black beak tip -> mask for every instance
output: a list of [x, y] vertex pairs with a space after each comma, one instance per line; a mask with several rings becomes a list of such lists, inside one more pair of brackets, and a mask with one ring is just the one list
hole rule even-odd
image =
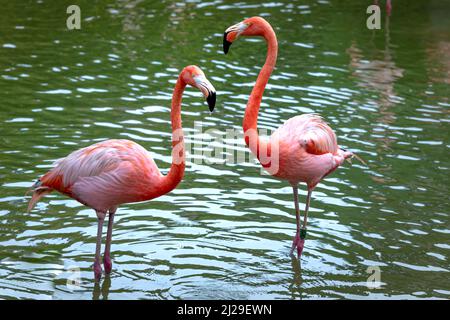
[[207, 102], [209, 107], [209, 110], [212, 112], [214, 109], [216, 101], [216, 92], [211, 92], [208, 96], [207, 98]]
[[223, 41], [223, 48], [224, 54], [227, 54], [232, 43], [227, 40], [227, 34], [225, 31]]

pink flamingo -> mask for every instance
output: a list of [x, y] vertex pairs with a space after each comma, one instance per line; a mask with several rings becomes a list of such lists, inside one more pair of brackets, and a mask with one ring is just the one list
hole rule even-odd
[[[269, 141], [260, 138], [257, 131], [257, 118], [264, 90], [276, 63], [278, 47], [276, 35], [270, 24], [261, 17], [252, 17], [230, 27], [224, 33], [223, 45], [224, 53], [228, 52], [230, 45], [240, 36], [261, 36], [266, 40], [268, 47], [267, 56], [248, 101], [243, 122], [244, 135], [246, 144], [259, 160], [266, 170], [271, 165], [261, 159], [266, 156], [263, 151], [267, 152], [267, 156], [274, 158], [272, 153], [278, 152], [278, 163], [276, 171], [269, 171], [274, 177], [288, 181], [293, 188], [297, 227], [291, 250], [291, 255], [296, 247], [299, 258], [303, 250], [306, 235], [307, 217], [312, 191], [323, 178], [335, 170], [348, 158], [352, 158], [353, 154], [339, 147], [334, 131], [317, 115], [307, 114], [296, 116], [288, 120], [271, 135]], [[298, 202], [298, 186], [299, 182], [305, 182], [308, 190], [302, 227], [301, 225]]]
[[[388, 16], [390, 16], [392, 11], [392, 5], [391, 0], [386, 0], [386, 12]], [[378, 6], [379, 6], [379, 2], [378, 0], [374, 0], [374, 4]]]
[[181, 107], [182, 95], [187, 84], [201, 90], [208, 103], [210, 111], [214, 109], [216, 97], [215, 89], [205, 76], [201, 69], [196, 66], [187, 66], [181, 72], [176, 83], [172, 98], [171, 114], [172, 136], [172, 164], [167, 175], [162, 175], [154, 161], [145, 149], [137, 143], [127, 140], [107, 140], [78, 150], [57, 162], [55, 167], [39, 179], [32, 187], [33, 195], [28, 207], [28, 212], [45, 195], [55, 190], [70, 197], [95, 210], [98, 220], [98, 226], [95, 259], [93, 269], [97, 282], [101, 277], [102, 271], [100, 256], [103, 223], [106, 216], [109, 211], [107, 236], [103, 260], [106, 274], [110, 273], [112, 268], [110, 253], [113, 221], [115, 212], [120, 204], [151, 200], [167, 193], [174, 189], [183, 178], [185, 167], [185, 153], [183, 135], [181, 124]]

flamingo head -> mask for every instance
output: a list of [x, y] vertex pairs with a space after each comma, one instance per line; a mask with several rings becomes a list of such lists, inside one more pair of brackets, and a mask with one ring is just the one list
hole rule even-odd
[[199, 67], [194, 65], [191, 65], [184, 68], [180, 75], [180, 76], [184, 81], [185, 83], [197, 88], [201, 91], [207, 102], [211, 113], [214, 109], [216, 101], [216, 91], [214, 87], [206, 77], [204, 73]]
[[256, 16], [243, 20], [243, 21], [233, 25], [226, 29], [224, 34], [223, 41], [223, 49], [225, 54], [227, 54], [232, 43], [240, 36], [263, 36], [267, 28], [271, 28], [269, 23], [261, 17]]

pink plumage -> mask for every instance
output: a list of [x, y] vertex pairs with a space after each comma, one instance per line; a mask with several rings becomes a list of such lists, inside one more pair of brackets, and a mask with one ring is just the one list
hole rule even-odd
[[214, 88], [198, 66], [188, 66], [183, 69], [178, 78], [172, 98], [171, 120], [172, 128], [172, 163], [168, 175], [162, 175], [157, 166], [147, 151], [137, 143], [127, 140], [109, 140], [97, 143], [73, 152], [56, 163], [54, 168], [39, 179], [32, 187], [33, 195], [28, 206], [29, 212], [41, 198], [52, 191], [57, 191], [66, 195], [95, 210], [98, 218], [96, 253], [94, 264], [94, 274], [97, 281], [101, 278], [102, 270], [100, 262], [100, 254], [103, 224], [105, 217], [109, 212], [108, 229], [104, 257], [105, 273], [111, 272], [112, 266], [110, 255], [113, 219], [117, 208], [120, 204], [151, 200], [167, 193], [174, 189], [183, 178], [185, 166], [185, 155], [183, 135], [181, 124], [181, 100], [186, 85], [194, 86], [202, 92], [208, 103], [211, 112], [214, 108], [216, 94]]
[[73, 152], [65, 158], [57, 162], [55, 167], [40, 179], [40, 186], [50, 188], [65, 194], [98, 211], [107, 211], [121, 204], [149, 200], [161, 195], [159, 190], [163, 177], [154, 161], [143, 147], [136, 143], [128, 140], [107, 140]]
[[320, 116], [312, 114], [303, 114], [289, 119], [272, 134], [270, 141], [271, 145], [279, 144], [279, 171], [274, 176], [288, 181], [293, 185], [303, 182], [307, 184], [309, 188], [314, 188], [320, 180], [333, 171], [342, 164], [346, 157], [350, 157], [351, 153], [342, 151], [338, 146], [336, 136], [333, 130], [324, 122]]
[[[227, 53], [232, 43], [241, 36], [260, 36], [266, 40], [268, 47], [266, 61], [260, 72], [248, 101], [243, 122], [244, 137], [247, 145], [260, 161], [263, 167], [276, 178], [286, 180], [293, 186], [294, 200], [296, 213], [297, 229], [291, 248], [291, 254], [296, 247], [299, 257], [302, 253], [306, 234], [307, 217], [312, 191], [321, 180], [340, 166], [346, 158], [351, 158], [353, 154], [340, 148], [334, 131], [318, 115], [310, 114], [299, 115], [288, 120], [274, 132], [268, 141], [260, 138], [257, 131], [257, 122], [258, 114], [265, 87], [275, 66], [278, 52], [278, 45], [275, 33], [269, 23], [261, 17], [252, 17], [230, 27], [225, 31], [223, 40], [224, 52]], [[298, 186], [301, 182], [306, 183], [308, 188], [303, 225], [300, 227], [300, 220], [298, 202]], [[278, 165], [273, 165], [276, 157]]]

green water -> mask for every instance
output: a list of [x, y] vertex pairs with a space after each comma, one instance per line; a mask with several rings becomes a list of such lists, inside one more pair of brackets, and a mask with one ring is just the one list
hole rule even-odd
[[[450, 298], [449, 136], [450, 30], [449, 1], [393, 1], [392, 17], [386, 18], [383, 0], [381, 30], [366, 29], [366, 8], [372, 1], [243, 1], [236, 3], [221, 1], [201, 2], [105, 1], [98, 4], [78, 0], [82, 15], [81, 30], [66, 30], [66, 8], [72, 1], [1, 1], [0, 30], [0, 298], [65, 299], [134, 299], [223, 298], [262, 299], [363, 298]], [[279, 40], [279, 60], [264, 96], [259, 119], [260, 128], [274, 129], [294, 115], [311, 112], [320, 113], [336, 131], [341, 145], [358, 153], [368, 164], [347, 164], [320, 183], [312, 197], [308, 237], [301, 263], [288, 255], [296, 224], [290, 185], [261, 174], [258, 163], [208, 163], [206, 154], [199, 154], [200, 163], [187, 162], [186, 177], [175, 191], [153, 201], [119, 207], [113, 234], [113, 273], [95, 287], [91, 267], [94, 258], [96, 227], [95, 213], [73, 200], [55, 193], [45, 198], [31, 213], [26, 213], [28, 187], [52, 166], [52, 162], [76, 149], [109, 138], [129, 138], [145, 146], [165, 173], [170, 165], [170, 99], [175, 80], [182, 67], [191, 63], [201, 66], [219, 93], [215, 112], [211, 114], [197, 92], [189, 88], [183, 101], [183, 124], [188, 141], [198, 141], [202, 135], [196, 123], [202, 120], [202, 130], [240, 130], [246, 101], [265, 56], [265, 43], [251, 39], [239, 39], [225, 57], [221, 48], [223, 31], [229, 26], [253, 15], [262, 15], [273, 25]], [[368, 266], [380, 268], [380, 288], [367, 287]], [[77, 274], [71, 268], [80, 268], [81, 283], [78, 288], [67, 287], [67, 279]], [[237, 139], [231, 142], [233, 151], [246, 150], [242, 139]], [[299, 194], [302, 209], [306, 194], [303, 186]]]

